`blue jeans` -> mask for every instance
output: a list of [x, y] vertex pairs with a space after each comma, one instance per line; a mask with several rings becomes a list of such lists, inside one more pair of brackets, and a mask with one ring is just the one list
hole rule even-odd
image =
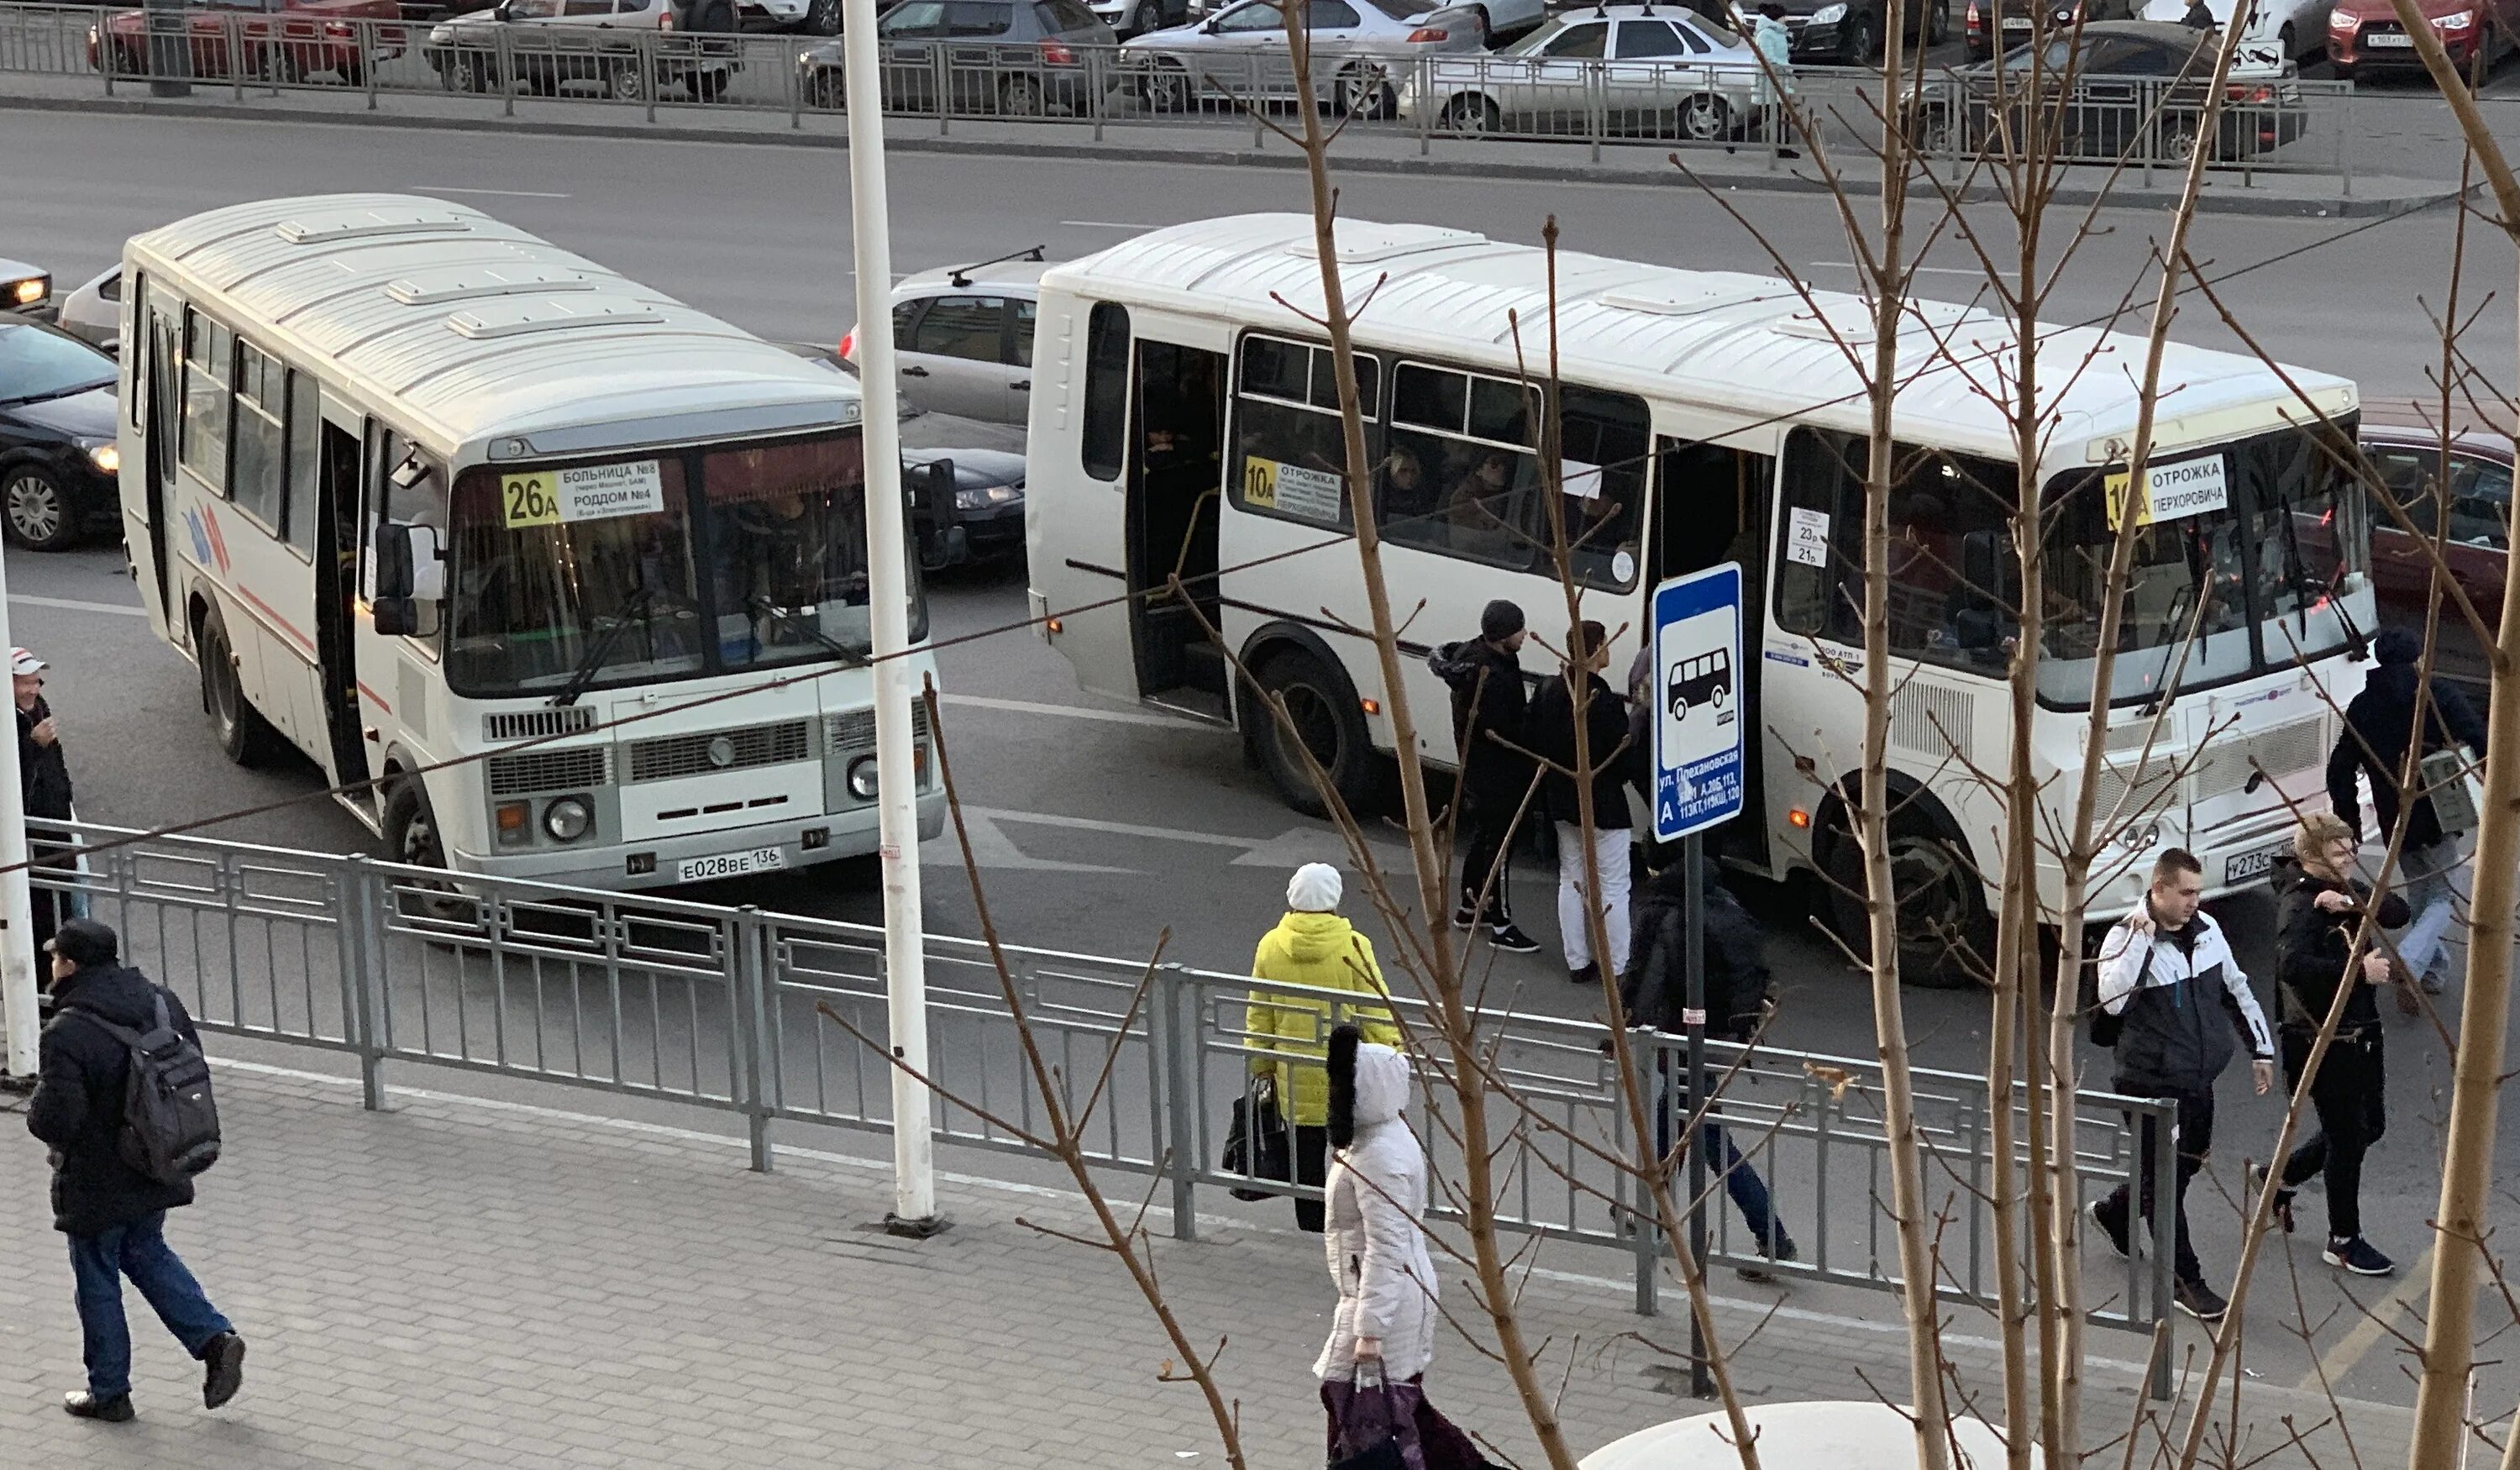
[[213, 1337], [233, 1330], [229, 1321], [209, 1303], [193, 1275], [163, 1239], [164, 1211], [93, 1235], [68, 1237], [90, 1392], [102, 1399], [128, 1394], [131, 1348], [122, 1301], [121, 1278], [127, 1276], [189, 1354], [199, 1359]]
[[2448, 979], [2450, 967], [2447, 941], [2456, 920], [2456, 906], [2464, 902], [2464, 861], [2454, 839], [2424, 847], [2408, 847], [2402, 852], [2403, 894], [2415, 915], [2398, 943], [2399, 958], [2409, 973], [2438, 985]]
[[[1752, 1236], [1771, 1256], [1791, 1252], [1790, 1235], [1774, 1216], [1772, 1199], [1765, 1181], [1739, 1152], [1726, 1132], [1710, 1115], [1702, 1124], [1698, 1146], [1711, 1167], [1721, 1167], [1725, 1188]], [[1673, 1089], [1667, 1084], [1657, 1089], [1656, 1113], [1657, 1149], [1664, 1155], [1671, 1153], [1671, 1135], [1689, 1106], [1685, 1089]], [[1687, 1206], [1685, 1189], [1675, 1195], [1679, 1205]]]

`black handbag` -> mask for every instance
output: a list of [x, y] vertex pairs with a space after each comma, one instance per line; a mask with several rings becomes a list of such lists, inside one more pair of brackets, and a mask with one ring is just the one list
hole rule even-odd
[[[1290, 1183], [1293, 1180], [1291, 1134], [1277, 1099], [1275, 1073], [1262, 1075], [1245, 1094], [1236, 1099], [1220, 1164], [1225, 1173]], [[1275, 1198], [1278, 1191], [1245, 1187], [1229, 1187], [1230, 1196], [1245, 1202]]]
[[1376, 1362], [1358, 1363], [1353, 1386], [1344, 1402], [1338, 1420], [1336, 1441], [1327, 1470], [1419, 1470], [1422, 1460], [1408, 1453], [1415, 1438], [1412, 1416], [1415, 1389], [1386, 1382]]

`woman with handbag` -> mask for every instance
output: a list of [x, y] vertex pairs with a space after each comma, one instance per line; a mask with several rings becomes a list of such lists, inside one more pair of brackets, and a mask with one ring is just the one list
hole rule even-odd
[[[1338, 913], [1344, 885], [1336, 868], [1310, 862], [1292, 873], [1286, 892], [1287, 912], [1257, 945], [1250, 972], [1255, 978], [1303, 990], [1253, 990], [1244, 1012], [1250, 1078], [1243, 1110], [1247, 1135], [1262, 1138], [1281, 1130], [1288, 1135], [1291, 1159], [1277, 1163], [1267, 1143], [1247, 1143], [1239, 1165], [1230, 1156], [1228, 1169], [1246, 1168], [1255, 1178], [1286, 1180], [1301, 1184], [1323, 1185], [1327, 1177], [1328, 1086], [1323, 1069], [1326, 1037], [1334, 1025], [1354, 1020], [1376, 1042], [1399, 1043], [1372, 944]], [[1323, 1229], [1323, 1203], [1300, 1198], [1294, 1201], [1298, 1228], [1317, 1233]], [[1321, 993], [1353, 992], [1353, 1001]]]
[[1314, 1365], [1327, 1414], [1332, 1470], [1480, 1470], [1489, 1464], [1463, 1433], [1426, 1403], [1422, 1385], [1438, 1330], [1437, 1285], [1422, 1223], [1428, 1195], [1428, 1168], [1423, 1148], [1402, 1116], [1413, 1084], [1406, 1055], [1389, 1046], [1364, 1043], [1358, 1027], [1342, 1024], [1331, 1033], [1328, 1054], [1328, 1127], [1333, 1155], [1327, 1190], [1326, 1257], [1339, 1295], [1330, 1334]]

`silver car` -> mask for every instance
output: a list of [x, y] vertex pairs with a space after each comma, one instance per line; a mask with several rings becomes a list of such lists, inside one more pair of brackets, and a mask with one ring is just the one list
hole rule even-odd
[[[1009, 260], [980, 266], [924, 272], [905, 278], [893, 288], [893, 336], [900, 394], [925, 410], [983, 422], [1022, 424], [1029, 416], [1033, 340], [1039, 277], [1047, 267], [1038, 260]], [[859, 364], [854, 329], [842, 339], [838, 355], [853, 367]]]
[[[1397, 103], [1397, 87], [1427, 56], [1482, 53], [1490, 39], [1483, 6], [1472, 3], [1431, 4], [1424, 0], [1314, 0], [1305, 8], [1314, 53], [1312, 71], [1317, 100], [1342, 111], [1368, 117], [1389, 116]], [[1296, 94], [1285, 20], [1276, 0], [1243, 0], [1197, 24], [1146, 33], [1123, 44], [1119, 61], [1132, 88], [1150, 111], [1179, 111], [1205, 99], [1291, 100]]]
[[1711, 141], [1736, 136], [1755, 113], [1764, 76], [1749, 42], [1699, 14], [1666, 5], [1613, 5], [1567, 12], [1493, 57], [1437, 60], [1402, 83], [1398, 111], [1403, 117], [1428, 116], [1439, 126], [1462, 131], [1575, 136], [1629, 134]]

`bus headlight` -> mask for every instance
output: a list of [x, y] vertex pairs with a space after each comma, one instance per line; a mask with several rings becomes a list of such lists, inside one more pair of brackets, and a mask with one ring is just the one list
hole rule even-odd
[[2161, 838], [2161, 830], [2159, 822], [2138, 822], [2130, 824], [2117, 834], [2117, 842], [2131, 853], [2138, 853], [2156, 846]]
[[861, 801], [873, 801], [878, 793], [878, 759], [872, 755], [865, 755], [852, 762], [846, 770], [846, 786], [851, 796]]
[[549, 835], [559, 842], [572, 842], [586, 835], [592, 828], [592, 811], [590, 803], [583, 797], [572, 795], [556, 799], [546, 807], [543, 818], [543, 827]]

